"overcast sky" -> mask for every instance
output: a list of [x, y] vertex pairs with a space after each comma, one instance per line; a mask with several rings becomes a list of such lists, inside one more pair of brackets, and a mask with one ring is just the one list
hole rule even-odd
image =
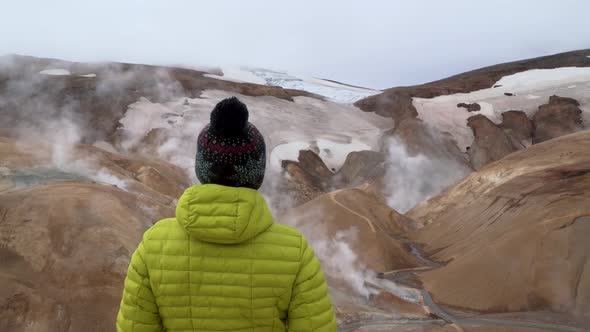
[[0, 54], [14, 53], [82, 61], [101, 61], [110, 60], [158, 64], [212, 65], [243, 65], [285, 70], [375, 88], [383, 88], [427, 82], [479, 67], [507, 61], [590, 47], [590, 0], [584, 0], [371, 0], [308, 0], [282, 1], [260, 0], [151, 0], [49, 1], [1, 0], [2, 4], [0, 20]]

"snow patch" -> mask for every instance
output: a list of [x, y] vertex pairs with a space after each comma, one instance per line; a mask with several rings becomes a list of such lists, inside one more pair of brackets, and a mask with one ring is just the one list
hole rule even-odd
[[302, 150], [306, 150], [310, 148], [310, 143], [296, 141], [293, 142], [276, 146], [271, 152], [270, 159], [270, 164], [273, 169], [279, 171], [281, 170], [281, 165], [283, 160], [298, 161], [299, 151]]
[[373, 113], [366, 113], [351, 105], [339, 104], [306, 97], [295, 97], [293, 102], [267, 96], [261, 97], [245, 96], [225, 91], [213, 90], [206, 90], [196, 99], [184, 98], [165, 103], [153, 103], [144, 97], [130, 106], [124, 117], [120, 120], [123, 137], [122, 148], [130, 150], [136, 148], [146, 135], [154, 128], [162, 128], [170, 137], [161, 146], [157, 147], [159, 156], [181, 167], [195, 182], [194, 169], [194, 154], [198, 132], [209, 122], [210, 112], [221, 99], [236, 95], [248, 106], [250, 113], [250, 122], [256, 125], [264, 136], [270, 161], [266, 172], [281, 173], [281, 160], [298, 160], [299, 150], [316, 146], [320, 151], [320, 155], [329, 167], [340, 168], [349, 152], [361, 150], [379, 150], [381, 134], [393, 126], [393, 120], [384, 118]]
[[203, 75], [206, 77], [239, 83], [252, 83], [256, 84], [281, 87], [287, 89], [292, 89], [305, 91], [325, 97], [330, 100], [336, 102], [350, 104], [367, 97], [381, 93], [381, 91], [366, 88], [350, 86], [348, 85], [298, 74], [262, 69], [253, 69], [247, 68], [225, 67], [221, 69], [224, 75], [206, 74]]
[[467, 119], [473, 115], [462, 108], [457, 108], [457, 104], [466, 100], [463, 98], [447, 98], [437, 97], [431, 99], [417, 98], [413, 98], [413, 104], [418, 112], [418, 118], [422, 120], [427, 124], [438, 129], [443, 132], [449, 132], [457, 142], [459, 148], [464, 152], [467, 146], [470, 146], [473, 139], [473, 135], [471, 129], [467, 127]]
[[44, 75], [59, 76], [64, 76], [71, 75], [71, 73], [69, 70], [65, 69], [47, 69], [45, 70], [41, 71], [38, 73]]
[[370, 146], [355, 139], [351, 139], [350, 142], [338, 142], [327, 139], [317, 139], [317, 146], [319, 149], [319, 155], [326, 165], [327, 167], [336, 171], [340, 169], [344, 163], [349, 153], [357, 151], [371, 150]]
[[499, 112], [495, 112], [494, 109], [493, 105], [487, 102], [479, 102], [480, 107], [481, 105], [481, 110], [478, 112], [473, 112], [476, 113], [481, 114], [485, 116], [493, 122], [497, 124], [499, 124], [502, 120], [501, 115]]
[[98, 76], [94, 73], [88, 73], [90, 74], [78, 75], [79, 77], [94, 78]]
[[285, 72], [281, 72], [269, 70], [258, 69], [253, 71], [255, 75], [265, 80], [267, 85], [278, 86], [289, 89], [293, 89], [305, 91], [326, 97], [329, 100], [340, 103], [351, 104], [361, 99], [381, 93], [381, 91], [349, 86], [324, 80], [292, 74]]
[[316, 140], [304, 141], [296, 141], [277, 146], [271, 151], [270, 164], [273, 170], [280, 171], [282, 161], [285, 160], [297, 161], [300, 150], [318, 149], [320, 158], [323, 160], [327, 167], [336, 171], [342, 167], [349, 153], [356, 151], [372, 150], [372, 147], [356, 139], [346, 137], [345, 142], [339, 142], [332, 139], [320, 138]]
[[239, 83], [251, 83], [255, 84], [266, 85], [266, 81], [256, 75], [250, 71], [240, 68], [226, 67], [221, 69], [224, 75], [204, 74], [203, 76], [216, 79]]
[[[467, 119], [476, 114], [483, 114], [496, 124], [501, 123], [501, 113], [511, 110], [523, 110], [530, 118], [537, 111], [539, 106], [548, 102], [549, 97], [553, 95], [573, 98], [579, 101], [583, 112], [583, 119], [590, 118], [590, 68], [567, 67], [547, 70], [531, 70], [504, 77], [493, 85], [502, 85], [501, 87], [484, 89], [467, 93], [461, 93], [431, 98], [413, 98], [413, 104], [418, 113], [418, 117], [429, 125], [452, 135], [460, 149], [464, 152], [474, 139], [471, 129], [467, 126]], [[478, 103], [481, 107], [481, 111], [469, 113], [466, 109], [456, 107], [460, 103]], [[507, 91], [516, 95], [508, 97], [504, 95]]]
[[563, 68], [547, 69], [535, 69], [517, 73], [512, 75], [504, 76], [493, 85], [502, 85], [503, 90], [510, 89], [525, 89], [533, 86], [537, 88], [544, 86], [553, 86], [561, 84], [582, 81], [590, 81], [590, 68], [584, 67], [561, 67]]
[[375, 90], [367, 88], [357, 87], [336, 82], [327, 80], [310, 77], [299, 76], [301, 79], [310, 83], [316, 84], [320, 84], [325, 86], [348, 90], [352, 91], [356, 91], [362, 93], [379, 93], [380, 91]]

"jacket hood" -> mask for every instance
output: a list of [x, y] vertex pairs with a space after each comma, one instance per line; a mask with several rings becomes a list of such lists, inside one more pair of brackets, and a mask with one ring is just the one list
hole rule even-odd
[[206, 184], [193, 186], [187, 189], [179, 200], [176, 210], [176, 219], [185, 230], [194, 238], [202, 241], [225, 244], [232, 244], [244, 242], [263, 232], [274, 223], [273, 217], [263, 197], [258, 191], [247, 188], [228, 187], [214, 184]]

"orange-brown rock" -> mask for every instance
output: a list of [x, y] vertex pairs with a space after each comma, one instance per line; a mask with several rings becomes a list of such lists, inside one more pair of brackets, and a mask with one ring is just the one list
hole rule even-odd
[[525, 148], [531, 145], [534, 128], [532, 122], [523, 111], [512, 110], [502, 113], [502, 123], [498, 126], [502, 128], [511, 141], [514, 146], [519, 149]]
[[477, 103], [473, 103], [469, 104], [465, 103], [460, 103], [456, 106], [459, 107], [466, 108], [468, 112], [477, 112], [481, 110], [481, 106]]
[[[159, 219], [174, 216], [176, 199], [190, 183], [183, 171], [175, 166], [154, 158], [148, 159], [135, 156], [124, 156], [87, 145], [74, 145], [62, 147], [67, 153], [60, 156], [62, 160], [54, 160], [61, 150], [55, 150], [44, 142], [18, 142], [10, 138], [0, 138], [0, 286], [0, 331], [107, 331], [112, 329], [121, 297], [122, 284], [130, 257], [145, 230]], [[101, 182], [103, 178], [107, 180], [117, 179], [117, 185]]]
[[281, 165], [283, 170], [289, 175], [288, 180], [288, 187], [294, 192], [296, 203], [299, 205], [309, 201], [324, 193], [329, 191], [332, 187], [333, 178], [334, 174], [330, 171], [321, 158], [316, 152], [309, 150], [300, 150], [298, 157], [298, 161], [283, 160]]
[[292, 193], [295, 201], [295, 205], [301, 205], [327, 192], [316, 186], [310, 176], [298, 163], [291, 161], [283, 161], [282, 166], [289, 176], [287, 180], [280, 179], [282, 187], [282, 189], [286, 190]]
[[159, 219], [175, 215], [172, 206], [161, 210], [150, 208], [154, 204], [134, 194], [107, 185], [73, 182], [59, 182], [4, 192], [0, 196], [0, 290], [0, 331], [30, 331], [32, 326], [41, 331], [112, 331], [121, 296], [122, 285], [130, 256], [138, 243], [144, 230]]
[[574, 99], [561, 97], [555, 95], [550, 97], [548, 104], [541, 105], [533, 117], [534, 126], [535, 128], [533, 140], [534, 144], [572, 133], [583, 129], [582, 119], [581, 116], [582, 112], [579, 107], [579, 103]]
[[318, 184], [321, 188], [327, 189], [330, 181], [333, 174], [328, 168], [320, 157], [317, 153], [310, 150], [300, 150], [298, 157], [298, 161], [302, 168], [306, 170], [313, 178], [314, 182]]
[[355, 151], [348, 154], [343, 166], [335, 176], [334, 182], [337, 187], [357, 186], [368, 181], [382, 182], [386, 171], [385, 166], [386, 156], [384, 153], [373, 151]]
[[479, 114], [468, 118], [467, 125], [473, 130], [474, 140], [468, 151], [471, 164], [475, 169], [479, 169], [489, 163], [498, 160], [511, 153], [517, 150], [508, 136], [502, 129], [491, 121], [484, 115]]
[[[3, 125], [1, 135], [6, 136], [19, 134], [14, 130], [26, 126], [34, 128], [44, 121], [62, 118], [70, 118], [80, 127], [86, 129], [82, 134], [82, 143], [93, 143], [100, 140], [110, 141], [129, 105], [144, 97], [154, 102], [162, 102], [181, 96], [195, 98], [203, 91], [209, 89], [228, 91], [250, 96], [272, 96], [290, 101], [295, 96], [306, 96], [320, 99], [324, 99], [317, 95], [303, 91], [286, 89], [279, 87], [226, 81], [204, 76], [204, 72], [189, 69], [120, 63], [93, 64], [75, 63], [52, 59], [45, 59], [22, 56], [11, 56], [0, 64], [0, 121]], [[55, 76], [38, 74], [49, 66], [68, 69], [73, 75]], [[82, 77], [77, 75], [94, 73], [97, 77]]]

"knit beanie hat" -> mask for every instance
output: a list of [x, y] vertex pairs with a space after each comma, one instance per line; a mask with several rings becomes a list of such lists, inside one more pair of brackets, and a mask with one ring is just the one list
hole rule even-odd
[[249, 113], [245, 104], [235, 97], [231, 97], [223, 100], [216, 105], [210, 116], [210, 122], [201, 132], [198, 136], [195, 170], [199, 181], [203, 184], [216, 184], [235, 187], [245, 187], [259, 190], [264, 178], [266, 160], [265, 143], [261, 134], [255, 126], [248, 122]]

